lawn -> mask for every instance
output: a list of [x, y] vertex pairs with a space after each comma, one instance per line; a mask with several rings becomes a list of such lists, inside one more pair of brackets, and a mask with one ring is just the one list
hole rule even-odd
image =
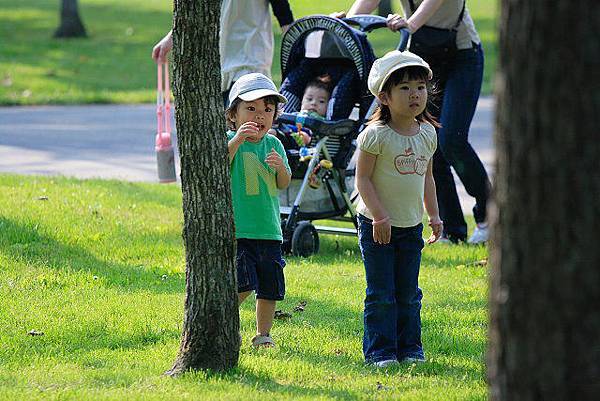
[[[289, 320], [276, 321], [273, 333], [278, 343], [277, 349], [253, 351], [248, 344], [253, 334], [253, 301], [241, 306], [242, 346], [239, 367], [225, 374], [190, 373], [176, 379], [161, 376], [171, 365], [177, 353], [183, 315], [185, 271], [181, 231], [181, 198], [180, 187], [110, 181], [17, 176], [0, 175], [0, 338], [0, 399], [121, 400], [209, 399], [214, 400], [482, 400], [486, 399], [484, 355], [486, 346], [487, 314], [487, 267], [478, 262], [488, 255], [484, 247], [434, 245], [425, 247], [420, 281], [424, 292], [423, 318], [423, 340], [428, 360], [425, 364], [402, 366], [383, 371], [363, 365], [361, 347], [364, 274], [355, 237], [321, 236], [321, 253], [306, 259], [289, 257], [286, 269], [287, 298], [277, 306], [293, 315]], [[303, 313], [291, 311], [301, 301], [308, 302]]]
[[[90, 37], [86, 39], [56, 40], [51, 37], [58, 24], [59, 2], [43, 0], [0, 0], [0, 105], [103, 103], [142, 103], [154, 101], [155, 67], [150, 57], [151, 48], [170, 28], [172, 20], [172, 2], [167, 0], [79, 0], [81, 15]], [[470, 1], [468, 5], [475, 20], [486, 51], [486, 65], [483, 91], [487, 94], [491, 93], [493, 73], [496, 62], [496, 13], [497, 5], [495, 0]], [[303, 0], [291, 2], [296, 18], [307, 15], [346, 9], [351, 1], [337, 0], [322, 3]], [[392, 49], [396, 40], [396, 34], [381, 31], [373, 35], [372, 42], [378, 55]], [[280, 81], [279, 52], [280, 34], [276, 28], [276, 48], [273, 75], [276, 82]], [[396, 10], [400, 10], [399, 1], [395, 1]]]

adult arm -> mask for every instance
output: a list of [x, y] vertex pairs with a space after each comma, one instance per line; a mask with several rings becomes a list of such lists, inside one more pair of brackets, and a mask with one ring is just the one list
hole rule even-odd
[[[395, 30], [406, 27], [411, 31], [411, 33], [416, 31], [428, 21], [434, 13], [438, 10], [445, 0], [424, 0], [417, 8], [408, 20], [406, 20], [397, 14], [395, 14], [388, 16], [388, 25], [391, 29]], [[368, 14], [374, 11], [379, 4], [379, 0], [356, 0], [350, 9], [347, 14], [349, 17], [358, 14]]]
[[373, 12], [378, 6], [381, 0], [356, 0], [351, 7], [347, 14], [348, 18], [358, 14], [369, 14]]
[[432, 172], [432, 160], [430, 160], [427, 169], [425, 177], [424, 198], [424, 202], [425, 208], [429, 217], [429, 225], [432, 229], [432, 235], [427, 241], [428, 243], [432, 243], [438, 240], [442, 234], [443, 228], [443, 224], [440, 218], [436, 192], [435, 181]]
[[377, 156], [359, 149], [358, 154], [356, 170], [356, 181], [358, 190], [363, 201], [373, 216], [373, 222], [382, 222], [373, 225], [373, 238], [375, 242], [386, 244], [389, 243], [391, 235], [391, 227], [388, 214], [381, 202], [377, 194], [374, 186], [372, 182], [372, 178]]
[[424, 0], [417, 8], [415, 11], [407, 21], [407, 27], [411, 33], [416, 31], [424, 25], [425, 25], [430, 18], [434, 15], [444, 2], [446, 0]]
[[153, 48], [152, 53], [152, 57], [157, 64], [161, 64], [166, 62], [167, 56], [173, 46], [172, 33], [171, 29]]
[[294, 20], [293, 14], [289, 4], [289, 0], [269, 0], [274, 14], [281, 28], [284, 33], [286, 32], [289, 26]]

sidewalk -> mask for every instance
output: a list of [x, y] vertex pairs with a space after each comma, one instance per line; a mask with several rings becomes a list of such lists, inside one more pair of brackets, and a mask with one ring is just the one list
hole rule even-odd
[[[72, 176], [79, 178], [100, 178], [133, 181], [157, 182], [154, 142], [156, 119], [154, 105], [86, 105], [72, 106], [0, 107], [0, 172], [5, 173]], [[480, 99], [470, 134], [470, 141], [480, 156], [488, 172], [493, 173], [494, 150], [492, 138], [494, 102], [491, 97], [484, 97]], [[466, 193], [460, 181], [456, 179], [457, 187], [465, 213], [469, 215], [474, 202]]]

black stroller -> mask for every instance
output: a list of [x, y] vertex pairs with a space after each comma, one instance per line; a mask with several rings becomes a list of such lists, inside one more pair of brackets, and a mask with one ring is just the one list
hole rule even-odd
[[[292, 180], [288, 188], [280, 192], [280, 207], [282, 220], [283, 250], [297, 255], [306, 256], [319, 252], [319, 232], [344, 235], [356, 235], [356, 212], [352, 202], [354, 189], [354, 167], [352, 157], [356, 148], [355, 140], [375, 106], [374, 98], [367, 88], [367, 78], [375, 57], [365, 33], [386, 26], [386, 19], [378, 16], [362, 15], [340, 20], [322, 15], [300, 18], [291, 26], [282, 39], [281, 52], [282, 83], [281, 92], [288, 100], [283, 115], [279, 117], [277, 124], [307, 128], [312, 132], [309, 155], [304, 155], [297, 149], [285, 148], [292, 171]], [[298, 114], [303, 91], [309, 79], [325, 73], [332, 77], [335, 84], [331, 93], [326, 120], [317, 119]], [[313, 225], [311, 221], [324, 219], [353, 222], [354, 228], [333, 227]], [[399, 49], [405, 49], [409, 36], [407, 31], [402, 31]]]

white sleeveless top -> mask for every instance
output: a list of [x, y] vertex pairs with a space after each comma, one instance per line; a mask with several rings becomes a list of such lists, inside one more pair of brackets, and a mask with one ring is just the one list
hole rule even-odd
[[222, 78], [221, 87], [222, 91], [228, 90], [234, 81], [243, 75], [254, 72], [261, 73], [269, 77], [271, 76], [271, 68], [273, 56], [273, 35], [269, 0], [223, 0], [221, 7], [220, 34], [220, 55]]
[[[440, 7], [425, 24], [437, 28], [450, 29], [454, 27], [457, 21], [463, 6], [463, 0], [445, 0]], [[480, 40], [473, 21], [466, 5], [462, 22], [458, 25], [456, 43], [458, 49], [467, 49], [472, 48], [472, 43], [480, 44]], [[405, 13], [407, 19], [413, 14], [410, 7], [410, 2], [407, 0], [401, 0], [402, 7]], [[413, 0], [415, 6], [417, 9], [424, 0]]]

